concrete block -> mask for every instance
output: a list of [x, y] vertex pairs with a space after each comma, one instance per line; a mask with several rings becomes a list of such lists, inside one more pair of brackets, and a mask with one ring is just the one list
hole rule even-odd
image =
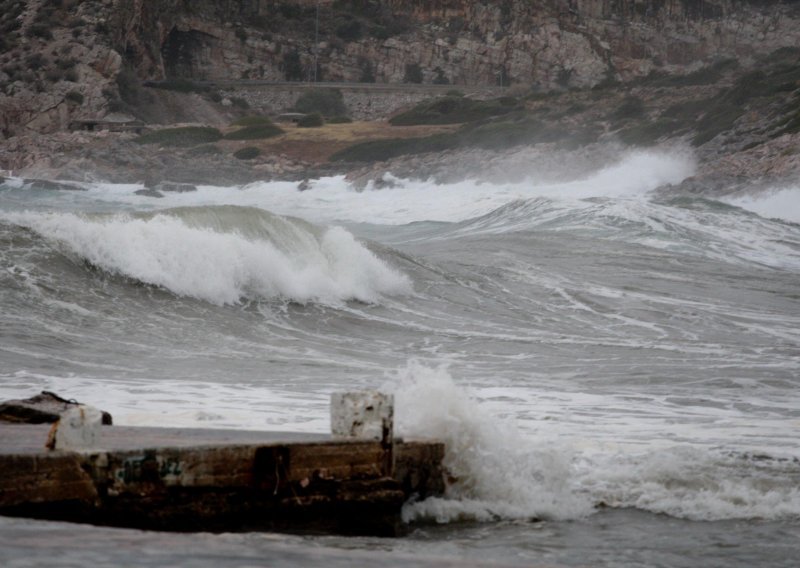
[[333, 435], [342, 437], [369, 440], [376, 440], [386, 444], [391, 444], [393, 439], [393, 428], [394, 400], [393, 395], [372, 391], [363, 391], [359, 392], [347, 392], [333, 393], [331, 397], [331, 426]]
[[54, 425], [50, 433], [50, 438], [47, 445], [51, 449], [65, 451], [79, 451], [96, 450], [103, 418], [102, 412], [94, 407], [83, 405], [78, 405], [65, 411]]

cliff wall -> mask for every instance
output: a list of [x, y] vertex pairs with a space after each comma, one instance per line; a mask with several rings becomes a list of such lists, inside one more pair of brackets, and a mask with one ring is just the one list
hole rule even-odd
[[593, 85], [608, 79], [628, 79], [658, 69], [676, 73], [701, 61], [717, 57], [745, 57], [800, 43], [800, 4], [796, 1], [670, 0], [505, 0], [498, 2], [455, 0], [413, 0], [321, 2], [318, 14], [315, 2], [237, 1], [133, 0], [119, 9], [122, 48], [128, 51], [140, 74], [151, 78], [184, 77], [219, 79], [313, 80], [315, 72], [318, 80], [447, 83], [459, 85], [516, 84], [544, 89]]
[[66, 128], [71, 120], [98, 117], [112, 111], [134, 111], [148, 97], [139, 90], [141, 80], [160, 79], [377, 82], [517, 86], [521, 89], [549, 90], [623, 81], [656, 71], [681, 74], [719, 56], [745, 59], [786, 46], [800, 46], [800, 1], [796, 0], [393, 0], [283, 0], [0, 0], [0, 134], [4, 137], [26, 132], [47, 132]]

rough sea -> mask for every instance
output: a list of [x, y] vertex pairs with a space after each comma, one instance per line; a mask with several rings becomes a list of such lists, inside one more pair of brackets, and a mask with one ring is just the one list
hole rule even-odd
[[136, 194], [142, 184], [81, 183], [82, 191], [37, 190], [16, 177], [0, 185], [0, 400], [27, 397], [46, 389], [110, 411], [117, 424], [328, 432], [328, 398], [333, 391], [377, 388], [396, 393], [399, 434], [441, 438], [448, 444], [447, 466], [458, 481], [445, 497], [406, 505], [409, 536], [393, 539], [247, 534], [173, 534], [0, 518], [0, 565], [9, 568], [33, 566], [164, 566], [217, 567], [330, 565], [443, 566], [797, 566], [800, 555], [800, 182], [736, 197], [686, 197], [658, 188], [693, 175], [695, 165], [689, 154], [654, 152], [628, 152], [588, 173], [545, 178], [535, 172], [515, 183], [467, 182], [445, 185], [387, 177], [395, 187], [357, 191], [342, 176], [313, 180], [307, 192], [288, 182], [265, 182], [236, 187], [206, 187], [157, 199]]

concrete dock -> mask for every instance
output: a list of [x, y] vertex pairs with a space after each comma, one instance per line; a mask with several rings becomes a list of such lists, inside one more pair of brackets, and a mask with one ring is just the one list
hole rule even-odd
[[444, 491], [444, 444], [434, 441], [371, 440], [345, 439], [328, 435], [251, 431], [103, 426], [93, 447], [82, 451], [46, 450], [51, 424], [0, 424], [0, 515], [91, 523], [101, 525], [176, 531], [226, 531], [267, 530], [391, 536], [401, 534], [400, 508], [409, 498], [439, 495]]

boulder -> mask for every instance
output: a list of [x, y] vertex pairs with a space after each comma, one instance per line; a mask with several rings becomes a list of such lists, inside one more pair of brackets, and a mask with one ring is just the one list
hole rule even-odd
[[84, 191], [87, 189], [74, 183], [59, 181], [55, 181], [40, 179], [25, 179], [24, 183], [32, 189], [41, 190], [56, 190], [79, 191]]
[[[67, 400], [49, 391], [42, 391], [42, 393], [25, 400], [11, 400], [0, 403], [0, 421], [5, 422], [34, 424], [53, 423], [59, 420], [64, 413], [80, 404], [74, 400]], [[112, 417], [108, 412], [102, 411], [102, 425], [112, 425]]]

